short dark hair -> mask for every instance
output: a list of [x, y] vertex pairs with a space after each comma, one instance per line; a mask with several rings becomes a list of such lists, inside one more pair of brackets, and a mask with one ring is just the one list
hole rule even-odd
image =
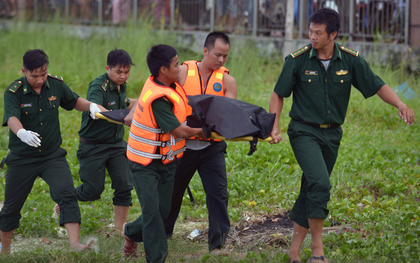
[[173, 47], [168, 45], [160, 44], [161, 45], [156, 45], [151, 48], [147, 55], [147, 64], [151, 73], [153, 77], [158, 77], [160, 68], [163, 66], [169, 69], [170, 67], [171, 61], [176, 55], [177, 57], [177, 51]]
[[126, 67], [130, 67], [133, 65], [134, 65], [129, 54], [124, 50], [115, 48], [115, 49], [109, 52], [107, 58], [107, 65], [111, 68], [113, 68], [119, 66]]
[[206, 38], [204, 43], [204, 47], [210, 50], [215, 47], [215, 43], [217, 39], [221, 39], [224, 43], [230, 45], [230, 41], [228, 35], [222, 32], [218, 31], [214, 31], [210, 33], [209, 33]]
[[48, 66], [49, 63], [47, 54], [42, 50], [40, 49], [27, 50], [23, 57], [23, 68], [29, 71], [33, 71], [36, 69], [46, 66]]
[[340, 28], [341, 17], [337, 11], [327, 8], [323, 8], [318, 10], [309, 18], [309, 23], [318, 24], [325, 24], [326, 26], [326, 31], [328, 35], [328, 36], [332, 33], [336, 31], [338, 34], [338, 32]]

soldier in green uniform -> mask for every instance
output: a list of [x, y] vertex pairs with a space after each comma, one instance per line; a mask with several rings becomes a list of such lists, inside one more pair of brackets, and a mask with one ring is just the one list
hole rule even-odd
[[340, 27], [340, 17], [338, 13], [330, 9], [320, 9], [310, 18], [309, 37], [311, 44], [300, 49], [287, 56], [270, 101], [270, 112], [276, 113], [276, 120], [271, 134], [274, 143], [278, 143], [282, 138], [279, 134], [279, 119], [283, 106], [283, 97], [289, 97], [293, 91], [293, 103], [289, 115], [291, 119], [287, 132], [296, 158], [303, 172], [300, 193], [290, 213], [290, 217], [294, 222], [294, 230], [291, 247], [289, 254], [291, 262], [300, 262], [299, 251], [303, 241], [310, 227], [312, 239], [311, 244], [312, 256], [308, 262], [328, 262], [324, 255], [321, 234], [324, 222], [329, 212], [327, 206], [330, 196], [331, 184], [329, 178], [336, 160], [342, 134], [341, 126], [344, 121], [350, 97], [350, 93], [352, 85], [362, 93], [365, 99], [376, 94], [385, 102], [397, 108], [399, 116], [409, 125], [414, 122], [414, 112], [403, 103], [388, 85], [372, 71], [366, 61], [356, 51], [339, 45], [334, 42]]
[[23, 66], [22, 71], [25, 76], [16, 80], [4, 92], [4, 116], [2, 125], [10, 127], [9, 136], [9, 148], [11, 152], [6, 159], [7, 168], [4, 205], [0, 214], [0, 230], [2, 246], [1, 253], [10, 253], [10, 247], [14, 230], [18, 228], [21, 216], [20, 212], [36, 178], [41, 177], [49, 186], [51, 198], [61, 207], [60, 220], [60, 225], [66, 227], [71, 250], [81, 251], [90, 247], [79, 242], [79, 226], [81, 221], [79, 208], [76, 196], [71, 172], [65, 157], [67, 153], [64, 149], [60, 148], [62, 141], [59, 122], [59, 107], [69, 110], [89, 111], [93, 115], [101, 110], [97, 105], [81, 98], [64, 83], [62, 78], [48, 74], [48, 58], [44, 51], [37, 49], [26, 51], [23, 60]]
[[[117, 234], [120, 234], [128, 213], [129, 208], [132, 204], [131, 191], [133, 188], [131, 172], [128, 166], [128, 161], [126, 157], [126, 151], [127, 143], [123, 140], [124, 136], [124, 125], [112, 123], [105, 120], [92, 120], [87, 112], [83, 112], [80, 133], [80, 142], [77, 155], [80, 165], [79, 176], [83, 183], [76, 188], [76, 196], [79, 201], [91, 201], [99, 199], [104, 189], [105, 179], [105, 168], [107, 169], [112, 182], [112, 187], [114, 190], [114, 196], [113, 200], [115, 216], [115, 220], [114, 227]], [[127, 81], [130, 73], [130, 69], [133, 64], [130, 56], [126, 51], [119, 49], [110, 51], [107, 57], [106, 73], [98, 77], [90, 83], [87, 94], [87, 99], [99, 105], [110, 111], [120, 109], [131, 109], [136, 103], [138, 99], [128, 99], [126, 95]]]
[[164, 262], [168, 253], [167, 239], [164, 226], [164, 220], [169, 216], [175, 174], [177, 166], [177, 159], [182, 157], [183, 151], [185, 151], [185, 138], [198, 135], [203, 139], [207, 139], [201, 128], [191, 128], [185, 124], [187, 115], [191, 113], [185, 92], [178, 82], [179, 78], [179, 63], [177, 53], [173, 47], [166, 45], [158, 45], [152, 47], [147, 56], [147, 63], [152, 76], [146, 81], [136, 107], [131, 110], [128, 118], [132, 119], [128, 144], [127, 153], [135, 187], [142, 209], [142, 214], [135, 221], [125, 224], [124, 231], [125, 236], [124, 249], [125, 254], [129, 256], [136, 255], [137, 242], [143, 242], [147, 262]]

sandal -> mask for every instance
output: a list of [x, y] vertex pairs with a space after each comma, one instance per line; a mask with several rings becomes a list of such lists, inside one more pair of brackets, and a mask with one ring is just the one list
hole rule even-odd
[[137, 252], [137, 243], [129, 238], [125, 235], [124, 234], [125, 239], [123, 249], [126, 256], [126, 257], [135, 256], [136, 256]]
[[321, 255], [323, 256], [313, 256], [310, 258], [309, 258], [307, 262], [310, 263], [312, 263], [312, 260], [322, 260], [323, 263], [326, 258], [325, 255]]

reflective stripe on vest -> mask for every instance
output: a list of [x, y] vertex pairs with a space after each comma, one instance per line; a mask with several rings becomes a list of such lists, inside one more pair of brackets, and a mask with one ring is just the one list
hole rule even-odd
[[[157, 124], [152, 111], [152, 102], [157, 99], [164, 97], [174, 104], [173, 109], [175, 115], [182, 125], [186, 125], [186, 118], [189, 105], [186, 94], [182, 87], [176, 82], [176, 90], [169, 87], [162, 86], [157, 84], [153, 81], [153, 77], [149, 77], [144, 86], [136, 107], [129, 136], [127, 151], [127, 158], [132, 161], [146, 166], [154, 159], [162, 160], [164, 164], [170, 163], [177, 158], [181, 158], [185, 149], [185, 140], [182, 138], [176, 138], [170, 133], [163, 133]], [[155, 152], [159, 146], [159, 153]]]
[[142, 156], [149, 159], [156, 159], [164, 161], [166, 160], [171, 161], [172, 161], [175, 159], [171, 156], [175, 156], [185, 151], [186, 149], [186, 147], [184, 147], [174, 152], [172, 150], [171, 155], [166, 155], [156, 154], [152, 154], [148, 153], [133, 149], [133, 148], [128, 145], [127, 148], [127, 150], [137, 155]]
[[[182, 138], [175, 138], [171, 133], [170, 136], [170, 141], [156, 141], [144, 138], [137, 136], [132, 133], [130, 133], [130, 137], [137, 141], [148, 144], [153, 146], [164, 147], [171, 146], [177, 144], [175, 143], [184, 139]], [[133, 119], [132, 124], [133, 125], [137, 127], [137, 128], [144, 129], [144, 130], [156, 133], [162, 133], [162, 129], [155, 129], [141, 124], [134, 120]], [[186, 125], [185, 121], [182, 125]]]

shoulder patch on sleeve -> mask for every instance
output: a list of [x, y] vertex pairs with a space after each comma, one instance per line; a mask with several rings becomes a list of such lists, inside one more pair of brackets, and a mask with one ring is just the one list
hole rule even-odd
[[101, 86], [104, 91], [106, 91], [108, 87], [109, 81], [110, 80], [106, 79], [105, 80]]
[[48, 74], [49, 77], [62, 81], [64, 81], [62, 77], [60, 76], [55, 75], [51, 74]]
[[345, 52], [350, 54], [356, 57], [358, 57], [359, 53], [360, 52], [355, 50], [342, 46], [340, 46], [340, 49]]
[[23, 84], [22, 81], [16, 81], [8, 90], [13, 93], [17, 93], [16, 92], [22, 85]]
[[295, 51], [290, 54], [293, 57], [291, 58], [295, 58], [308, 51], [309, 49], [309, 47], [307, 46], [305, 46]]

